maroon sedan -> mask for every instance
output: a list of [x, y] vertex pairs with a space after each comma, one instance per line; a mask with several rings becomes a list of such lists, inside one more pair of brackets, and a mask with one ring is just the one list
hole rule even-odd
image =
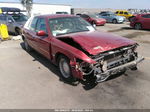
[[41, 16], [36, 16], [28, 20], [24, 27], [22, 37], [24, 41], [25, 48], [29, 53], [33, 49], [37, 51], [59, 67], [60, 72], [63, 79], [67, 81], [75, 81], [75, 79], [85, 80], [90, 79], [94, 79], [95, 82], [100, 82], [105, 81], [108, 77], [117, 73], [124, 73], [127, 69], [136, 70], [137, 68], [137, 64], [143, 60], [143, 58], [139, 58], [136, 49], [138, 44], [131, 40], [119, 36], [109, 35], [111, 34], [96, 31], [94, 27], [90, 24], [81, 18], [76, 16], [66, 15], [45, 15]]
[[130, 22], [130, 26], [138, 30], [143, 29], [150, 29], [150, 14], [139, 14], [135, 16], [135, 18], [134, 16]]
[[90, 23], [94, 26], [104, 26], [106, 24], [106, 20], [102, 18], [100, 18], [97, 16], [93, 14], [87, 14], [89, 15], [85, 14], [81, 14], [80, 17], [81, 17]]

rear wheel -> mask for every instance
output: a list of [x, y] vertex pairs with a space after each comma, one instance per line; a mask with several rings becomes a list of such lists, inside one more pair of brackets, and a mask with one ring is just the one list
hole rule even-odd
[[31, 52], [33, 50], [28, 43], [26, 39], [24, 39], [24, 45], [25, 49], [27, 52]]
[[134, 27], [136, 30], [141, 30], [142, 29], [142, 25], [140, 23], [136, 23]]

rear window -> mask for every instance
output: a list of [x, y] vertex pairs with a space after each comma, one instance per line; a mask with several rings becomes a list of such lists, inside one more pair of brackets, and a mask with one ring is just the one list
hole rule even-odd
[[35, 31], [35, 29], [38, 18], [34, 18], [31, 23], [30, 28], [30, 30]]

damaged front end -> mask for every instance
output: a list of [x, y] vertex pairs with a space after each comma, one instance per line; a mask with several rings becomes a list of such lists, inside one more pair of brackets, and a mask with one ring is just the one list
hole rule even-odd
[[134, 70], [136, 69], [138, 63], [139, 63], [145, 59], [143, 57], [139, 58], [137, 52], [136, 53], [137, 44], [133, 45], [132, 45], [115, 49], [113, 50], [104, 52], [97, 55], [89, 56], [96, 62], [95, 64], [91, 64], [84, 62], [80, 60], [77, 60], [79, 68], [78, 66], [78, 68], [83, 74], [84, 78], [86, 78], [88, 76], [92, 76], [94, 77], [96, 82], [101, 82], [106, 80], [110, 76], [119, 73], [124, 72], [129, 69]]
[[93, 60], [94, 63], [89, 63], [85, 61], [83, 61], [83, 57], [79, 58], [77, 58], [71, 63], [72, 71], [75, 77], [85, 80], [94, 78], [95, 82], [102, 82], [106, 80], [109, 76], [114, 75], [118, 73], [124, 73], [127, 69], [136, 70], [137, 68], [137, 64], [144, 60], [144, 58], [140, 57], [139, 58], [136, 49], [138, 45], [139, 44], [134, 44], [117, 48], [113, 48], [115, 49], [105, 51], [98, 54], [97, 55], [91, 54], [83, 47], [77, 42], [73, 39], [69, 37], [66, 37], [62, 38], [58, 38], [58, 39], [67, 44], [81, 51], [88, 56], [89, 59]]

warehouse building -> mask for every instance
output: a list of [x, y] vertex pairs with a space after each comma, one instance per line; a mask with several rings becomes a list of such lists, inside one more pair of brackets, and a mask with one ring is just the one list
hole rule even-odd
[[[32, 7], [31, 15], [47, 14], [55, 14], [57, 12], [67, 12], [69, 15], [71, 12], [71, 5], [64, 5], [60, 4], [62, 5], [56, 4], [52, 4], [38, 3], [34, 3]], [[18, 8], [22, 10], [26, 10], [25, 9], [22, 5], [21, 3], [17, 2], [0, 2], [0, 7], [13, 7]]]

